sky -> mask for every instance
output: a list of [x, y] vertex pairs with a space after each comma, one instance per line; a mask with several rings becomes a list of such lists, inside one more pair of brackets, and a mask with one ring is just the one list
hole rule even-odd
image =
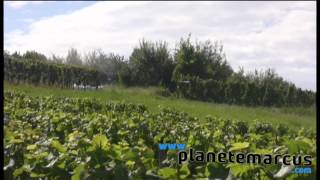
[[239, 67], [243, 67], [245, 71], [262, 70], [273, 68], [280, 76], [302, 88], [316, 91], [316, 1], [283, 1], [279, 2], [273, 1], [242, 2], [238, 1], [217, 1], [211, 2], [207, 1], [197, 2], [193, 1], [159, 2], [144, 1], [134, 2], [125, 1], [121, 2], [109, 1], [79, 1], [75, 2], [67, 1], [62, 2], [48, 1], [5, 1], [4, 6], [4, 49], [11, 52], [18, 51], [22, 53], [28, 50], [35, 50], [49, 56], [53, 54], [65, 57], [69, 48], [75, 48], [83, 54], [96, 49], [100, 49], [107, 53], [113, 52], [122, 55], [128, 58], [134, 47], [136, 47], [142, 38], [153, 41], [164, 40], [168, 42], [172, 51], [181, 37], [186, 38], [190, 32], [192, 40], [204, 41], [208, 40], [222, 42], [227, 60], [234, 70], [238, 71]]

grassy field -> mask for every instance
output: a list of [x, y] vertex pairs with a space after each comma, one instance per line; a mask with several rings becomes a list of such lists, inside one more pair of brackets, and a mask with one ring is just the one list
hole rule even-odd
[[45, 86], [38, 87], [30, 85], [15, 85], [4, 83], [4, 90], [13, 90], [23, 92], [32, 96], [45, 96], [52, 95], [56, 96], [79, 97], [91, 97], [97, 98], [103, 101], [120, 101], [144, 104], [151, 111], [158, 111], [160, 107], [167, 107], [186, 112], [191, 115], [196, 117], [203, 118], [209, 115], [219, 117], [226, 119], [234, 119], [248, 121], [248, 122], [256, 120], [264, 122], [268, 122], [274, 124], [283, 123], [293, 128], [299, 128], [303, 127], [308, 128], [315, 129], [316, 125], [316, 112], [315, 108], [278, 108], [256, 107], [249, 107], [233, 105], [219, 104], [196, 101], [174, 98], [176, 97], [165, 97], [158, 95], [159, 89], [154, 87], [146, 88], [137, 88], [139, 87], [126, 88], [118, 86], [110, 86], [105, 88], [105, 89], [93, 91], [84, 91], [68, 89], [64, 89], [49, 87], [43, 87]]

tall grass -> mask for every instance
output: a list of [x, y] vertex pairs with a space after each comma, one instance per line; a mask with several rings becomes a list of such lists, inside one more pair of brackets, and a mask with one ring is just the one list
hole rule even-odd
[[63, 89], [43, 86], [23, 85], [16, 85], [4, 83], [4, 90], [12, 90], [24, 92], [32, 96], [45, 96], [52, 95], [56, 96], [79, 97], [91, 97], [99, 99], [103, 101], [121, 101], [135, 103], [140, 103], [146, 105], [150, 111], [159, 111], [161, 107], [167, 107], [186, 112], [191, 115], [201, 118], [204, 118], [208, 115], [229, 119], [242, 120], [252, 122], [256, 120], [264, 122], [268, 122], [274, 124], [284, 123], [293, 128], [298, 128], [303, 127], [315, 129], [316, 125], [316, 111], [315, 107], [306, 108], [302, 107], [285, 107], [281, 108], [255, 107], [250, 107], [234, 105], [220, 104], [197, 101], [175, 98], [177, 97], [166, 97], [159, 95], [163, 89], [156, 87], [148, 87], [144, 88], [140, 87], [133, 87], [127, 88], [122, 86], [112, 85], [100, 90], [86, 91], [67, 89]]

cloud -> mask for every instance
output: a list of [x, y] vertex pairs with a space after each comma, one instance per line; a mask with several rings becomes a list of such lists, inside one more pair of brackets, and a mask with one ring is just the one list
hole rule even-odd
[[316, 6], [316, 2], [98, 2], [90, 6], [71, 12], [54, 16], [31, 22], [27, 30], [5, 33], [5, 48], [11, 51], [17, 50], [22, 51], [33, 49], [49, 55], [54, 53], [64, 57], [71, 46], [84, 53], [94, 49], [100, 48], [106, 52], [114, 52], [128, 56], [141, 38], [152, 40], [165, 40], [169, 42], [170, 48], [174, 48], [175, 44], [181, 37], [185, 37], [191, 32], [193, 37], [203, 41], [209, 39], [213, 41], [218, 40], [222, 42], [229, 62], [236, 71], [240, 65], [249, 70], [271, 67], [275, 69], [280, 75], [301, 87], [316, 90], [316, 84]]
[[25, 19], [21, 19], [21, 21], [28, 23], [34, 22], [35, 20], [31, 18], [23, 18]]
[[36, 5], [45, 3], [47, 1], [5, 1], [5, 4], [12, 8], [17, 9], [19, 9], [28, 5]]

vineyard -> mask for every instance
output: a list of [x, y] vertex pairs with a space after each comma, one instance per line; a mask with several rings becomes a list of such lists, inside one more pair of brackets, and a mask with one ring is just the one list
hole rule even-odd
[[185, 143], [187, 147], [206, 152], [211, 151], [217, 152], [221, 151], [225, 152], [230, 151], [248, 153], [269, 154], [312, 155], [312, 174], [296, 174], [289, 172], [283, 174], [282, 178], [291, 179], [315, 179], [316, 167], [316, 131], [302, 128], [298, 131], [290, 128], [283, 124], [275, 125], [259, 122], [249, 122], [231, 120], [208, 116], [204, 119], [190, 116], [186, 113], [163, 107], [159, 112], [150, 112], [144, 105], [138, 104], [114, 102], [104, 102], [98, 99], [90, 98], [78, 98], [47, 96], [32, 97], [25, 94], [12, 91], [5, 91], [4, 98], [4, 166], [5, 179], [143, 179], [188, 179], [215, 178], [224, 179], [228, 177], [232, 179], [274, 179], [274, 175], [285, 168], [282, 164], [271, 164], [205, 163], [188, 163], [178, 164], [176, 150], [159, 152], [158, 143]]

